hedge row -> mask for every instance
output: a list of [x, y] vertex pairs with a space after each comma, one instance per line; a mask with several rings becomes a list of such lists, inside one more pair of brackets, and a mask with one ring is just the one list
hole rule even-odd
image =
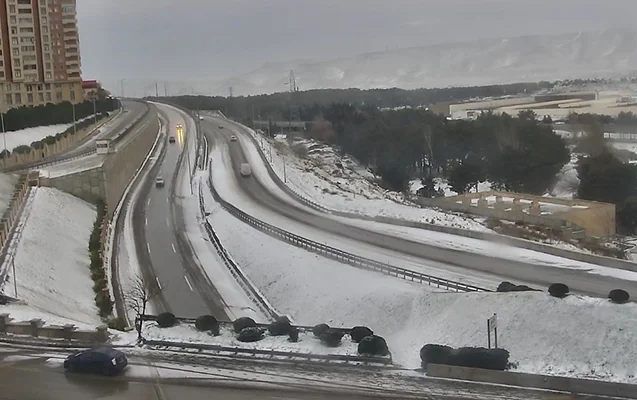
[[[5, 115], [5, 127], [6, 131], [13, 131], [32, 127], [68, 123], [73, 123], [72, 106], [70, 102], [64, 102], [56, 105], [50, 103], [44, 106], [32, 107], [28, 107], [24, 106], [19, 108], [9, 110]], [[9, 157], [12, 153], [23, 154], [27, 154], [34, 150], [38, 150], [42, 148], [46, 145], [52, 144], [74, 134], [74, 128], [71, 126], [63, 132], [61, 132], [53, 136], [49, 135], [41, 140], [32, 142], [30, 145], [21, 145], [14, 148], [12, 152], [3, 150], [0, 153], [0, 158]], [[119, 107], [119, 102], [115, 99], [96, 101], [97, 120], [98, 121], [108, 116], [110, 111], [114, 110]], [[93, 102], [84, 102], [75, 106], [76, 110], [76, 121], [85, 118], [93, 114]], [[94, 123], [94, 117], [77, 123], [75, 128], [79, 131], [89, 126]]]
[[107, 281], [106, 272], [104, 268], [102, 255], [100, 253], [101, 244], [100, 240], [101, 236], [101, 228], [106, 216], [106, 210], [105, 203], [100, 200], [97, 203], [97, 217], [94, 223], [92, 231], [89, 240], [90, 267], [91, 277], [94, 283], [93, 288], [95, 295], [95, 302], [99, 310], [99, 314], [102, 318], [106, 318], [112, 314], [113, 306], [107, 287]]
[[489, 349], [478, 347], [464, 347], [456, 349], [448, 346], [433, 344], [427, 344], [420, 349], [421, 366], [426, 370], [429, 363], [474, 368], [486, 369], [504, 371], [509, 365], [509, 351], [499, 348]]

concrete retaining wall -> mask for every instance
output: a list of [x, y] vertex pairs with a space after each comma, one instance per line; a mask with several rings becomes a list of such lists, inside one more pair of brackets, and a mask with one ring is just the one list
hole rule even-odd
[[427, 376], [434, 377], [465, 380], [540, 389], [560, 391], [573, 393], [606, 396], [630, 398], [637, 399], [637, 385], [593, 380], [531, 374], [460, 367], [436, 364], [427, 364]]
[[104, 197], [107, 208], [107, 219], [111, 218], [116, 207], [128, 184], [146, 157], [152, 146], [159, 131], [159, 121], [156, 117], [141, 131], [134, 137], [129, 139], [122, 147], [118, 148], [116, 152], [108, 154], [102, 166], [104, 184]]
[[14, 190], [8, 207], [0, 219], [0, 262], [5, 254], [5, 244], [8, 242], [13, 226], [19, 215], [31, 184], [28, 173], [20, 176], [14, 187]]
[[73, 195], [89, 202], [94, 203], [99, 199], [105, 199], [104, 176], [102, 167], [96, 168], [76, 173], [53, 178], [43, 177], [40, 178], [40, 186], [53, 187]]
[[88, 343], [106, 343], [110, 337], [106, 326], [99, 326], [94, 331], [84, 330], [79, 330], [72, 324], [62, 325], [64, 326], [53, 325], [45, 326], [45, 322], [39, 319], [33, 319], [27, 322], [12, 322], [10, 314], [0, 314], [0, 334], [11, 333], [9, 334], [69, 340], [70, 341], [78, 341]]

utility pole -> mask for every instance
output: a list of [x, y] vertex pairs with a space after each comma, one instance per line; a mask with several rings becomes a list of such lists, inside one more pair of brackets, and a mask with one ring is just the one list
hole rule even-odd
[[155, 96], [156, 98], [159, 97], [158, 88], [158, 82], [155, 82]]
[[164, 83], [164, 93], [165, 97], [168, 97], [168, 84], [166, 80]]
[[72, 103], [72, 107], [73, 123], [73, 129], [75, 135], [77, 133], [76, 116], [75, 109], [75, 105], [76, 104]]
[[14, 288], [15, 297], [18, 298], [17, 285], [17, 280], [15, 266], [15, 258], [13, 254], [11, 257], [12, 270], [13, 274]]
[[230, 86], [229, 89], [229, 97], [231, 97], [232, 99], [233, 95], [233, 86]]
[[[4, 90], [1, 91], [0, 96], [2, 99], [2, 106], [0, 109], [0, 116], [2, 132], [3, 137], [4, 149], [3, 166], [7, 165], [6, 164], [6, 158], [8, 154], [6, 138], [6, 133], [5, 129], [4, 116], [6, 104], [5, 103], [5, 97]], [[3, 90], [4, 88], [4, 84], [0, 82], [0, 86]]]
[[121, 97], [124, 98], [124, 83], [125, 79], [121, 79], [120, 81], [120, 85]]

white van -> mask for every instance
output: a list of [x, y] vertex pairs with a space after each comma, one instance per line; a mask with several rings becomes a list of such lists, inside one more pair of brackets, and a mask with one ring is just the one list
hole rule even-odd
[[240, 166], [240, 172], [242, 176], [247, 176], [251, 175], [251, 168], [250, 164], [246, 163], [242, 163]]

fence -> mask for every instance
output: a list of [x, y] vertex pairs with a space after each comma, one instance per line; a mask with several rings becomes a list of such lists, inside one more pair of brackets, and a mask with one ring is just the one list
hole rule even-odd
[[[214, 198], [225, 209], [234, 216], [261, 231], [269, 235], [303, 249], [346, 264], [359, 268], [383, 273], [387, 275], [418, 283], [458, 292], [465, 292], [492, 291], [487, 289], [421, 273], [394, 266], [358, 256], [343, 251], [302, 237], [273, 226], [257, 219], [240, 210], [231, 204], [222, 199], [214, 187], [212, 180], [212, 171], [209, 172], [208, 184]], [[208, 167], [212, 169], [212, 164]]]
[[[25, 201], [30, 190], [31, 184], [28, 174], [24, 174], [19, 177], [17, 184], [15, 184], [13, 194], [9, 204], [8, 208], [4, 213], [0, 222], [0, 266], [4, 265], [14, 225], [19, 218], [24, 207]], [[0, 272], [0, 277], [4, 278], [5, 271], [3, 268]], [[3, 278], [0, 282], [5, 282]]]
[[586, 379], [542, 375], [490, 370], [434, 364], [427, 364], [427, 376], [434, 377], [463, 380], [523, 387], [549, 390], [581, 394], [637, 399], [637, 385]]
[[[529, 250], [536, 251], [581, 262], [585, 262], [628, 271], [637, 271], [637, 263], [625, 260], [565, 249], [541, 243], [495, 233], [458, 228], [381, 216], [372, 217], [364, 215], [344, 212], [328, 209], [298, 194], [282, 181], [273, 169], [255, 137], [249, 133], [248, 135], [256, 146], [269, 175], [277, 186], [299, 202], [315, 210], [330, 214], [352, 219], [356, 219], [427, 230], [459, 236], [499, 243]], [[243, 125], [228, 119], [229, 122], [233, 123], [241, 129], [246, 129]]]
[[106, 343], [110, 337], [106, 326], [99, 326], [93, 331], [77, 329], [73, 324], [61, 325], [53, 325], [45, 326], [45, 322], [40, 319], [32, 319], [27, 322], [13, 322], [9, 314], [5, 313], [0, 314], [0, 334], [9, 334], [30, 336], [36, 338], [64, 339], [70, 341], [78, 341], [86, 343]]

